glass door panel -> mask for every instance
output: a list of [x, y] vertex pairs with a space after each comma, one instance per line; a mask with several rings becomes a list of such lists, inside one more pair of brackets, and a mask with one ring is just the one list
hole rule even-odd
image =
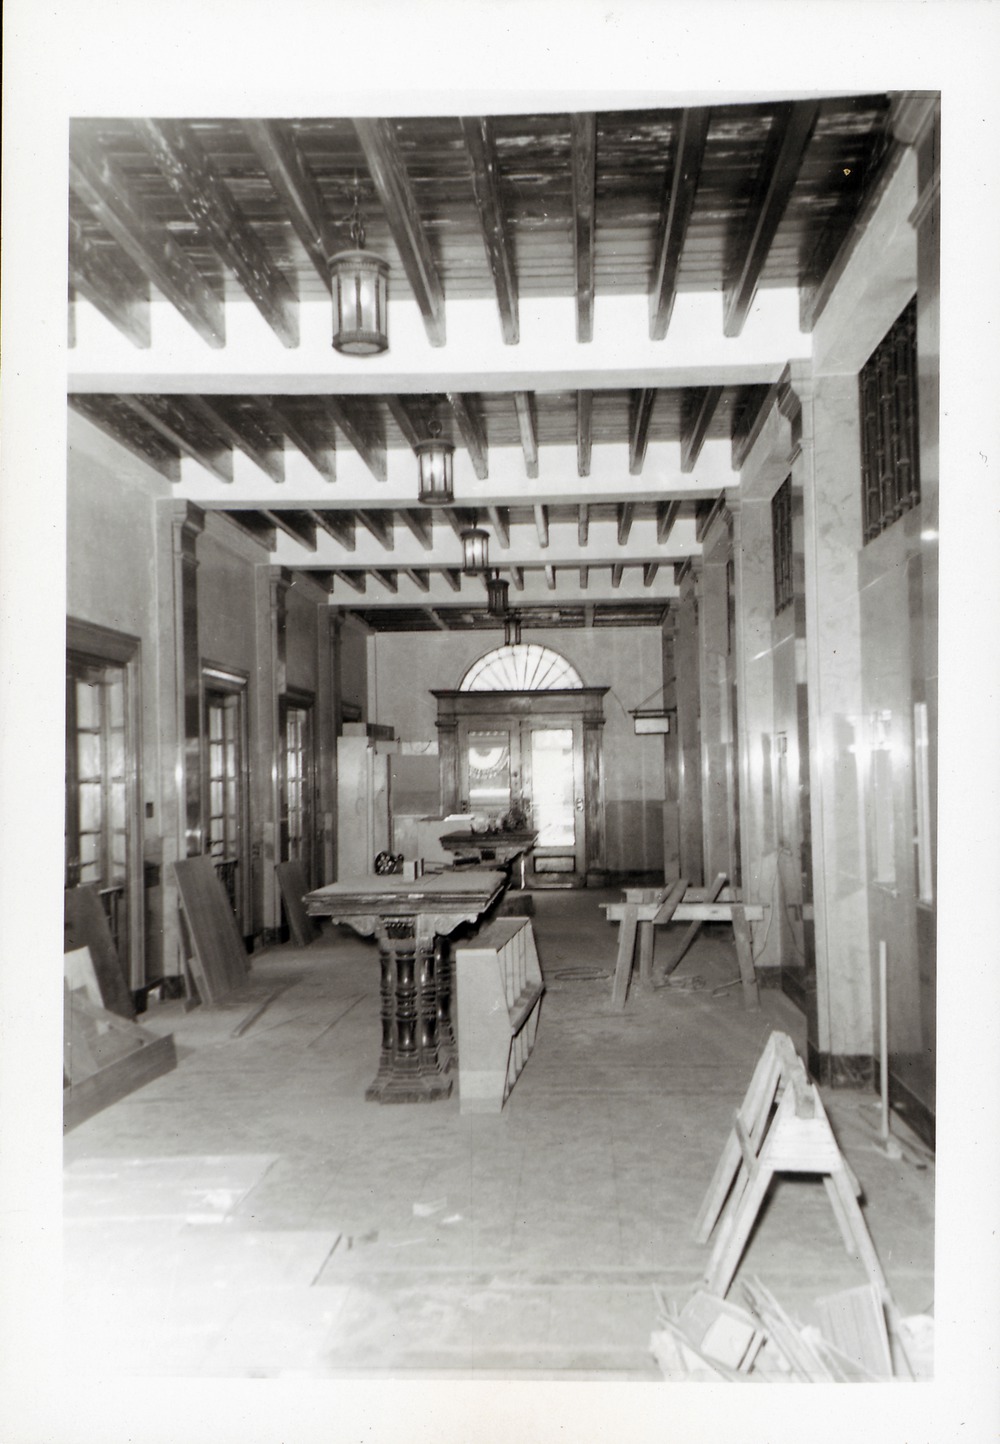
[[534, 729], [530, 732], [530, 765], [531, 815], [538, 834], [537, 847], [574, 848], [576, 839], [576, 821], [574, 805], [574, 737], [572, 728]]
[[510, 810], [512, 803], [512, 777], [511, 736], [508, 729], [496, 729], [488, 731], [471, 731], [467, 734], [466, 763], [468, 770], [468, 798], [471, 811], [498, 820]]

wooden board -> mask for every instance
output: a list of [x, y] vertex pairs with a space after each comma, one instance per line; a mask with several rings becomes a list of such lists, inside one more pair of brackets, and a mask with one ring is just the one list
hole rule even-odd
[[[663, 978], [668, 977], [677, 967], [694, 941], [702, 925], [701, 919], [691, 923], [684, 935], [677, 950], [665, 966], [663, 970]], [[708, 891], [705, 902], [709, 904], [715, 902], [724, 887], [726, 880], [725, 874], [718, 874]]]
[[132, 1019], [136, 1014], [125, 973], [117, 954], [97, 887], [91, 883], [64, 891], [64, 953], [85, 947], [89, 949], [104, 1007], [124, 1018]]
[[245, 983], [248, 972], [246, 950], [227, 896], [210, 857], [198, 856], [175, 862], [173, 866], [191, 950], [191, 971], [203, 1003], [213, 1003], [222, 1000]]
[[276, 864], [275, 873], [285, 911], [291, 937], [297, 946], [306, 947], [320, 936], [320, 926], [306, 910], [303, 900], [308, 890], [305, 880], [301, 863], [297, 859]]
[[63, 1126], [65, 1132], [157, 1077], [176, 1067], [176, 1051], [172, 1035], [161, 1037], [92, 1003], [83, 989], [67, 989], [64, 994], [64, 1065]]

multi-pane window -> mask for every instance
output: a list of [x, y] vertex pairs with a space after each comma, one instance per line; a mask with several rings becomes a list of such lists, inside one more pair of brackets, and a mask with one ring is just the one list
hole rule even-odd
[[916, 330], [916, 300], [907, 306], [862, 369], [859, 377], [864, 541], [869, 542], [920, 500]]
[[238, 910], [238, 882], [237, 872], [241, 846], [241, 698], [239, 692], [226, 693], [206, 690], [205, 699], [207, 746], [207, 775], [208, 797], [206, 851], [211, 856], [234, 910]]
[[313, 790], [315, 785], [312, 746], [312, 701], [304, 696], [299, 698], [284, 696], [280, 702], [281, 751], [280, 790], [280, 849], [281, 861], [300, 861], [306, 882], [311, 882], [313, 870]]
[[792, 480], [790, 475], [778, 489], [772, 500], [772, 543], [774, 582], [774, 602], [776, 615], [792, 603], [794, 596], [792, 498]]
[[542, 645], [518, 643], [497, 648], [478, 659], [468, 671], [460, 684], [460, 691], [514, 690], [518, 691], [576, 688], [582, 688], [582, 680], [574, 668], [560, 655]]

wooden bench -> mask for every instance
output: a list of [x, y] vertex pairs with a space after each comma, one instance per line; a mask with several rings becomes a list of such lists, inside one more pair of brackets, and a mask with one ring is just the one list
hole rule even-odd
[[669, 888], [625, 889], [622, 902], [602, 905], [608, 921], [619, 924], [619, 938], [612, 998], [615, 1007], [624, 1008], [632, 975], [637, 945], [639, 956], [639, 982], [642, 987], [655, 987], [653, 972], [655, 943], [655, 928], [678, 922], [688, 922], [688, 928], [662, 971], [664, 979], [676, 968], [690, 947], [704, 922], [730, 923], [733, 927], [745, 1008], [749, 1010], [760, 1005], [751, 951], [749, 923], [763, 920], [764, 910], [761, 905], [743, 904], [725, 884], [725, 876], [719, 874], [709, 888], [689, 888], [683, 878]]
[[534, 1045], [544, 985], [530, 921], [523, 918], [500, 918], [485, 928], [474, 938], [456, 947], [454, 955], [457, 1015], [460, 1112], [500, 1112]]

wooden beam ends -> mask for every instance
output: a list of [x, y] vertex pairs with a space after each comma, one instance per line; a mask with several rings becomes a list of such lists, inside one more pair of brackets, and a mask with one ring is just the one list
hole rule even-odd
[[488, 456], [486, 436], [481, 422], [470, 404], [469, 396], [461, 393], [447, 393], [446, 397], [462, 436], [463, 442], [470, 456], [477, 479], [484, 480], [488, 478]]
[[723, 386], [711, 386], [700, 388], [693, 388], [688, 392], [690, 411], [681, 435], [681, 471], [687, 473], [693, 471], [723, 393]]
[[646, 451], [650, 421], [656, 396], [656, 388], [646, 388], [632, 392], [629, 427], [629, 471], [631, 475], [637, 475], [641, 473]]
[[595, 113], [580, 113], [571, 116], [573, 205], [574, 211], [574, 245], [576, 280], [576, 338], [578, 342], [591, 342], [593, 335], [593, 318], [595, 283], [595, 263], [596, 159], [597, 121]]
[[487, 257], [493, 278], [501, 324], [502, 337], [505, 344], [516, 344], [519, 340], [518, 289], [513, 250], [507, 228], [501, 194], [499, 169], [492, 120], [486, 116], [461, 119], [462, 131], [471, 165], [473, 189]]
[[660, 340], [666, 336], [675, 300], [679, 263], [693, 209], [707, 138], [711, 111], [704, 107], [693, 107], [679, 112], [675, 152], [672, 169], [664, 191], [650, 299], [650, 338]]

